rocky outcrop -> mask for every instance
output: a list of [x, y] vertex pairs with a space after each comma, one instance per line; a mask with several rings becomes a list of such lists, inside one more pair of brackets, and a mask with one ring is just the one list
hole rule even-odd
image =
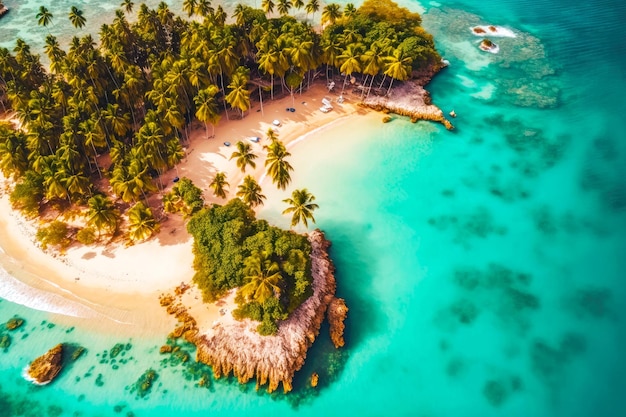
[[330, 326], [330, 334], [331, 340], [336, 348], [343, 347], [345, 343], [343, 336], [345, 328], [344, 322], [347, 316], [348, 308], [345, 303], [345, 300], [341, 298], [333, 298], [328, 307], [328, 319]]
[[441, 109], [431, 103], [431, 99], [429, 94], [423, 87], [424, 80], [417, 81], [413, 80], [399, 84], [391, 89], [388, 95], [381, 95], [371, 94], [363, 100], [363, 105], [378, 111], [389, 112], [409, 117], [414, 122], [421, 120], [428, 120], [442, 123], [448, 130], [452, 130], [454, 126], [445, 118]]
[[268, 393], [274, 391], [282, 384], [285, 393], [292, 389], [293, 374], [303, 366], [307, 351], [317, 336], [328, 306], [334, 297], [336, 286], [333, 266], [326, 251], [331, 243], [326, 240], [322, 232], [317, 230], [309, 234], [309, 240], [312, 246], [311, 260], [313, 281], [312, 282], [313, 294], [284, 321], [280, 323], [277, 334], [270, 336], [261, 336], [256, 330], [258, 323], [247, 319], [240, 321], [231, 320], [217, 323], [212, 329], [198, 334], [193, 340], [197, 347], [197, 360], [212, 366], [216, 378], [233, 374], [242, 384], [255, 377], [258, 388], [267, 384]]
[[43, 385], [49, 383], [56, 377], [57, 377], [62, 368], [63, 354], [63, 344], [58, 344], [43, 355], [37, 358], [31, 363], [26, 372], [29, 379], [34, 383], [38, 385]]
[[0, 18], [7, 14], [9, 11], [9, 9], [5, 6], [1, 4], [0, 5]]

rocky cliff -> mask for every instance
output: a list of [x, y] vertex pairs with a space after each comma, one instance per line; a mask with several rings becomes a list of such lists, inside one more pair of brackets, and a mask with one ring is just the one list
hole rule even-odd
[[62, 368], [63, 352], [63, 344], [58, 344], [43, 355], [35, 359], [30, 365], [27, 370], [27, 377], [35, 383], [35, 384], [42, 385], [49, 383], [58, 375]]
[[282, 382], [284, 392], [292, 390], [293, 374], [303, 366], [307, 351], [317, 336], [329, 304], [334, 297], [336, 286], [333, 266], [326, 251], [331, 243], [326, 240], [322, 232], [318, 230], [310, 233], [309, 237], [312, 247], [311, 259], [313, 280], [312, 284], [313, 294], [283, 322], [281, 322], [277, 334], [272, 336], [260, 336], [255, 329], [259, 323], [248, 320], [237, 321], [233, 320], [218, 323], [211, 329], [203, 329], [192, 339], [197, 347], [197, 360], [212, 366], [216, 378], [233, 373], [242, 384], [255, 377], [258, 388], [267, 384], [268, 393], [276, 390]]

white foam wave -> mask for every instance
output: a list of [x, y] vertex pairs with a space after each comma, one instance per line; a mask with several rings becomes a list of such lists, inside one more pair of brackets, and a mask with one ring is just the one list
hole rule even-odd
[[71, 300], [58, 294], [31, 287], [12, 276], [7, 270], [0, 266], [0, 297], [16, 304], [19, 304], [32, 309], [73, 317], [84, 318], [103, 318], [102, 314], [87, 306], [79, 302]]

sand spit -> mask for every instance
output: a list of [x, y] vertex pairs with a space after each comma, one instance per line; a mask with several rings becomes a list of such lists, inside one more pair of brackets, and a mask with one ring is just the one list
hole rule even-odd
[[216, 378], [233, 374], [242, 384], [255, 377], [258, 388], [267, 384], [267, 392], [274, 392], [282, 382], [284, 392], [289, 392], [292, 388], [292, 380], [295, 372], [303, 366], [307, 352], [317, 336], [329, 305], [334, 298], [336, 287], [333, 265], [326, 252], [331, 242], [325, 239], [323, 232], [317, 230], [310, 233], [308, 238], [312, 246], [311, 254], [313, 282], [313, 294], [284, 321], [280, 323], [278, 333], [273, 336], [260, 336], [256, 330], [258, 323], [248, 319], [240, 321], [235, 320], [231, 314], [233, 294], [228, 295], [222, 303], [221, 316], [213, 321], [211, 328], [197, 326], [203, 319], [196, 320], [182, 304], [172, 302], [176, 297], [172, 295], [162, 297], [170, 314], [174, 314], [182, 324], [174, 332], [197, 345], [197, 360], [212, 366]]

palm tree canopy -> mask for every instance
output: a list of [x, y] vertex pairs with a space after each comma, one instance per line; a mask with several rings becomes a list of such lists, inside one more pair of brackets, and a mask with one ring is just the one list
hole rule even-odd
[[244, 179], [242, 184], [238, 185], [237, 197], [241, 198], [243, 202], [251, 207], [254, 207], [258, 205], [262, 205], [266, 198], [261, 192], [261, 188], [254, 178], [248, 174]]
[[225, 199], [226, 195], [227, 188], [229, 184], [226, 180], [226, 174], [223, 172], [217, 172], [214, 178], [209, 186], [213, 191], [215, 196]]
[[236, 163], [243, 173], [245, 171], [248, 165], [255, 169], [256, 165], [255, 160], [258, 156], [252, 152], [252, 148], [251, 144], [242, 141], [238, 141], [236, 145], [237, 150], [233, 152], [230, 158], [231, 160], [236, 158]]
[[37, 13], [36, 17], [38, 20], [38, 25], [46, 27], [46, 26], [52, 22], [53, 16], [45, 6], [40, 6], [39, 12]]
[[291, 226], [293, 227], [302, 222], [308, 228], [308, 220], [315, 222], [312, 212], [320, 206], [314, 203], [315, 197], [305, 189], [297, 189], [292, 192], [292, 197], [282, 200], [290, 206], [282, 212], [286, 214], [292, 213], [292, 217]]
[[73, 25], [73, 26], [77, 28], [81, 28], [85, 25], [86, 21], [86, 20], [83, 14], [83, 11], [79, 9], [75, 6], [71, 6], [71, 10], [69, 13], [69, 19]]

